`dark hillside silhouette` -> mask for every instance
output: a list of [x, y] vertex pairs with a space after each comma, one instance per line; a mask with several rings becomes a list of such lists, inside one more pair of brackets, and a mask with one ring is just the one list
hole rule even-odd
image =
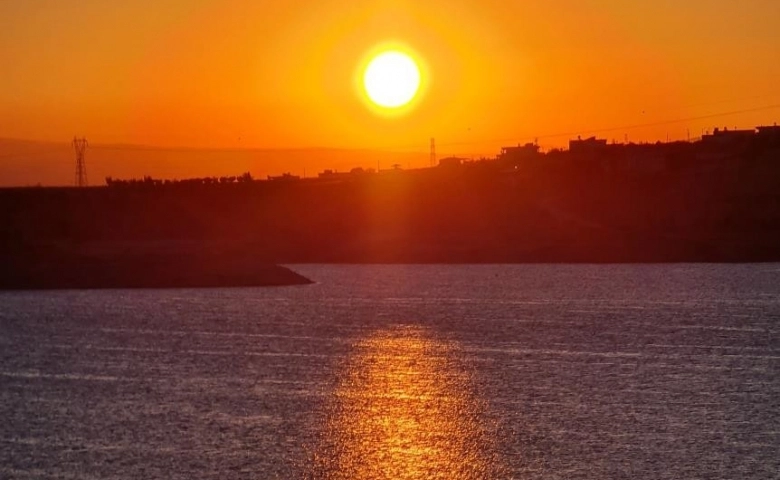
[[248, 256], [257, 261], [280, 263], [311, 262], [613, 262], [756, 261], [780, 260], [780, 159], [775, 148], [705, 162], [692, 160], [691, 144], [664, 145], [666, 167], [636, 170], [622, 165], [626, 152], [642, 152], [645, 146], [605, 146], [617, 153], [593, 155], [555, 152], [516, 163], [508, 157], [450, 167], [294, 181], [196, 181], [165, 184], [150, 179], [139, 182], [113, 182], [109, 188], [0, 189], [0, 223], [6, 265], [11, 257], [17, 263], [53, 255], [149, 255], [172, 252], [198, 259], [205, 255]]
[[250, 174], [171, 181], [147, 177], [137, 180], [106, 179], [107, 186], [87, 188], [24, 188], [0, 190], [1, 287], [202, 286], [298, 283], [304, 280], [266, 266], [274, 263], [361, 262], [453, 263], [460, 262], [729, 262], [780, 261], [780, 128], [764, 126], [756, 131], [718, 130], [695, 143], [612, 144], [593, 138], [573, 140], [568, 151], [541, 153], [534, 144], [505, 148], [495, 160], [442, 159], [440, 167], [406, 171], [399, 168], [377, 172], [360, 169], [342, 173], [327, 171], [310, 180], [287, 174], [258, 182]]

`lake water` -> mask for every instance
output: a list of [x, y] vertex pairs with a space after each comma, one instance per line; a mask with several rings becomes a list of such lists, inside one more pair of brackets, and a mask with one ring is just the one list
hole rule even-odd
[[780, 264], [755, 265], [293, 266], [317, 284], [280, 288], [0, 292], [0, 478], [159, 479], [365, 479], [492, 478], [545, 479], [778, 479], [780, 469]]

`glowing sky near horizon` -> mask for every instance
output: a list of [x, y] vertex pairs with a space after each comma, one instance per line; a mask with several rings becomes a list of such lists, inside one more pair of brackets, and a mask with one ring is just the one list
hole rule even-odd
[[[748, 127], [780, 119], [780, 60], [780, 4], [777, 0], [709, 1], [539, 0], [508, 2], [501, 0], [377, 0], [357, 3], [345, 0], [292, 1], [188, 0], [109, 2], [102, 0], [6, 0], [0, 3], [0, 137], [59, 140], [86, 134], [91, 143], [110, 142], [203, 147], [261, 147], [426, 148], [431, 136], [454, 153], [495, 153], [500, 146], [538, 137], [543, 145], [559, 145], [578, 132], [615, 128], [599, 136], [631, 140], [678, 138], [717, 125]], [[355, 84], [356, 70], [367, 53], [381, 43], [397, 41], [409, 45], [425, 59], [429, 89], [412, 112], [399, 118], [384, 118], [366, 107]], [[697, 118], [689, 121], [638, 128], [621, 127]], [[750, 112], [709, 118], [699, 118], [746, 109]]]

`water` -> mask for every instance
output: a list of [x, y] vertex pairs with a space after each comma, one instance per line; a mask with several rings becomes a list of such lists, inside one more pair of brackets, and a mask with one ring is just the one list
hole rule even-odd
[[60, 291], [0, 293], [0, 478], [322, 479], [375, 478], [705, 479], [778, 478], [780, 469], [780, 264], [756, 265], [520, 266], [298, 266], [294, 269], [319, 282], [312, 286], [258, 289]]

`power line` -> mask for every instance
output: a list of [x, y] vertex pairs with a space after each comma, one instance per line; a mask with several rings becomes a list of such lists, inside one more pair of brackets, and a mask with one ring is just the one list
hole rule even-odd
[[[774, 104], [765, 106], [698, 116], [640, 124], [627, 125], [618, 127], [611, 127], [579, 131], [573, 131], [524, 137], [520, 137], [521, 140], [529, 140], [539, 138], [555, 138], [559, 137], [602, 133], [660, 126], [721, 117], [780, 108], [780, 104]], [[467, 141], [449, 142], [441, 145], [451, 146], [454, 145], [464, 145], [485, 143], [518, 141], [518, 137], [513, 138], [491, 139], [479, 141]]]
[[740, 103], [751, 102], [756, 103], [757, 100], [775, 102], [778, 98], [777, 92], [773, 92], [760, 95], [755, 95], [748, 97], [740, 97], [722, 98], [715, 100], [710, 100], [696, 103], [692, 103], [669, 109], [666, 111], [677, 111], [687, 109], [710, 107], [717, 105]]
[[[642, 124], [638, 124], [620, 127], [612, 127], [602, 129], [555, 135], [556, 136], [582, 134], [598, 133], [633, 129], [667, 125], [671, 124], [715, 118], [758, 111], [780, 108], [780, 104], [776, 104], [767, 106], [712, 114], [698, 116], [679, 119], [654, 122]], [[552, 137], [548, 135], [547, 137]]]
[[[568, 136], [585, 135], [652, 127], [728, 116], [780, 108], [780, 104], [773, 104], [759, 107], [736, 110], [704, 115], [639, 124], [634, 124], [593, 129], [552, 133], [522, 137], [489, 138], [482, 140], [473, 140], [457, 141], [442, 143], [438, 141], [438, 146], [452, 146], [484, 144], [502, 142], [515, 142], [519, 140], [526, 140], [530, 141]], [[214, 148], [176, 147], [161, 147], [141, 145], [96, 145], [89, 148], [122, 151], [153, 151], [200, 152], [204, 151], [215, 152], [252, 152], [258, 150], [287, 150], [289, 149], [272, 149], [262, 148], [254, 149]], [[391, 146], [378, 148], [377, 150], [392, 152], [402, 150], [409, 150], [419, 153], [420, 144], [410, 144], [409, 145]], [[347, 150], [359, 150], [364, 148], [328, 147], [326, 149]], [[289, 150], [300, 150], [297, 147]]]
[[0, 154], [0, 159], [4, 159], [23, 158], [27, 157], [47, 155], [57, 154], [61, 154], [65, 151], [63, 146], [62, 148], [50, 149], [36, 151], [30, 152], [18, 152], [14, 153]]
[[[447, 142], [443, 143], [439, 142], [438, 146], [452, 146], [486, 144], [504, 142], [514, 142], [525, 140], [546, 139], [569, 136], [595, 134], [644, 128], [696, 121], [754, 112], [776, 109], [780, 108], [780, 104], [773, 104], [764, 106], [668, 120], [653, 122], [575, 131], [551, 133], [521, 137], [490, 138], [482, 140], [471, 140]], [[202, 153], [203, 151], [224, 153], [265, 151], [290, 150], [301, 150], [297, 148], [290, 149], [246, 148], [237, 149], [229, 148], [208, 148], [204, 149], [192, 147], [163, 147], [140, 145], [115, 145], [106, 144], [89, 146], [94, 149], [122, 151], [142, 151], [177, 152], [186, 153], [195, 152]], [[62, 146], [38, 151], [0, 154], [0, 159], [21, 158], [63, 153]], [[421, 153], [419, 143], [402, 146], [389, 146], [377, 148], [377, 151], [391, 152], [395, 151], [406, 150], [410, 153]], [[362, 148], [328, 147], [327, 149], [359, 150]]]
[[[754, 112], [776, 109], [780, 108], [780, 103], [758, 107], [683, 118], [666, 120], [641, 124], [633, 124], [627, 125], [575, 131], [571, 131], [521, 137], [515, 137], [491, 138], [480, 140], [456, 141], [443, 143], [439, 141], [438, 146], [456, 146], [525, 141], [535, 141], [538, 139], [547, 139], [561, 137], [573, 137], [579, 135], [586, 135], [628, 130], [696, 121]], [[412, 151], [420, 153], [420, 144], [383, 148], [387, 151]]]

